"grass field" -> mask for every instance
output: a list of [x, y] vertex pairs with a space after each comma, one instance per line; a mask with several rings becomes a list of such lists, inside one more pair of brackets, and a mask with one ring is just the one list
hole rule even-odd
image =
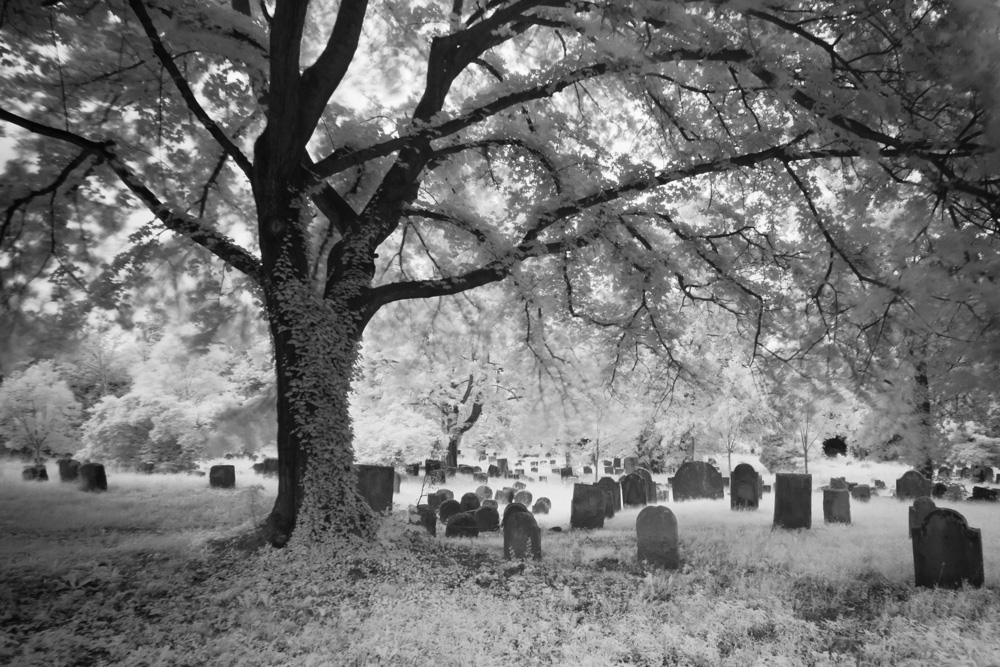
[[[210, 490], [206, 478], [180, 475], [148, 476], [109, 471], [109, 492], [85, 495], [70, 484], [22, 482], [18, 465], [0, 467], [0, 664], [23, 665], [748, 665], [999, 665], [1000, 657], [1000, 504], [938, 503], [958, 509], [984, 536], [986, 587], [956, 591], [915, 589], [906, 505], [886, 496], [852, 506], [852, 525], [823, 525], [821, 493], [813, 495], [813, 529], [799, 532], [771, 531], [773, 496], [766, 496], [758, 512], [730, 512], [727, 500], [667, 504], [678, 517], [682, 568], [672, 571], [649, 570], [635, 558], [635, 510], [620, 513], [600, 531], [568, 531], [570, 486], [530, 484], [529, 491], [553, 500], [553, 513], [538, 517], [543, 530], [543, 561], [504, 562], [500, 534], [457, 540], [433, 537], [405, 523], [407, 505], [416, 502], [421, 486], [406, 480], [376, 544], [332, 546], [321, 550], [266, 550], [250, 556], [215, 550], [209, 540], [245, 531], [271, 507], [276, 484], [239, 469], [236, 490]], [[861, 482], [882, 478], [891, 486], [904, 467], [855, 463], [847, 468], [821, 462], [813, 468], [816, 489], [834, 475]], [[458, 496], [477, 485], [448, 485]]]

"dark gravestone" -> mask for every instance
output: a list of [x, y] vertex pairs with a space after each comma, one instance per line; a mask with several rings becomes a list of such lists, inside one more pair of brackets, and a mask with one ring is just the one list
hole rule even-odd
[[436, 484], [443, 484], [447, 482], [447, 477], [445, 469], [436, 469], [438, 470], [428, 471], [425, 476], [426, 482], [433, 485]]
[[513, 515], [519, 513], [528, 513], [529, 511], [527, 507], [518, 503], [511, 503], [504, 509], [502, 521], [502, 525], [506, 524], [508, 518]]
[[692, 499], [719, 499], [724, 498], [724, 492], [721, 473], [713, 466], [707, 462], [695, 461], [691, 461], [683, 463], [672, 478], [673, 497], [675, 502]]
[[424, 504], [420, 504], [415, 508], [411, 509], [409, 523], [416, 525], [421, 525], [432, 535], [436, 536], [437, 518], [435, 511], [430, 505]]
[[516, 482], [512, 485], [515, 490], [515, 491], [519, 491], [523, 490], [528, 486], [523, 482], [519, 481], [517, 482]]
[[981, 465], [976, 465], [972, 467], [970, 477], [971, 481], [975, 483], [986, 483], [986, 468]]
[[447, 478], [454, 478], [458, 473], [458, 467], [445, 467], [444, 470]]
[[606, 497], [604, 488], [596, 485], [576, 483], [573, 488], [573, 494], [571, 506], [571, 527], [581, 529], [592, 529], [604, 527]]
[[972, 493], [970, 500], [977, 500], [996, 502], [1000, 499], [1000, 493], [997, 489], [993, 489], [977, 486], [973, 486]]
[[500, 518], [498, 510], [494, 507], [483, 506], [473, 512], [474, 517], [480, 533], [487, 532], [495, 532], [499, 530], [500, 522]]
[[949, 484], [943, 499], [958, 502], [964, 500], [967, 493], [964, 484]]
[[279, 458], [267, 457], [260, 462], [253, 465], [254, 472], [267, 476], [275, 476], [278, 474], [279, 462]]
[[730, 496], [731, 500], [731, 510], [757, 510], [762, 493], [762, 484], [761, 477], [751, 465], [742, 462], [732, 471]]
[[458, 474], [466, 475], [471, 476], [474, 472], [473, 467], [465, 464], [462, 464], [457, 467]]
[[593, 469], [589, 466], [583, 466], [583, 474], [585, 475], [589, 475], [593, 474]]
[[883, 490], [887, 488], [885, 482], [881, 480], [875, 479], [873, 481], [874, 488], [877, 490]]
[[443, 495], [437, 492], [427, 494], [427, 504], [432, 510], [436, 512], [440, 506], [447, 498]]
[[525, 475], [525, 471], [521, 468], [516, 468], [514, 471], [514, 476], [518, 479], [522, 479]]
[[912, 500], [921, 497], [931, 495], [932, 485], [930, 481], [922, 474], [915, 470], [911, 470], [904, 473], [896, 482], [896, 498], [899, 500]]
[[443, 523], [447, 524], [450, 518], [463, 511], [460, 502], [453, 499], [443, 501], [438, 509], [438, 514], [440, 519]]
[[496, 509], [499, 507], [499, 503], [494, 499], [485, 499], [481, 501], [481, 507], [490, 507]]
[[545, 497], [541, 497], [536, 500], [531, 510], [535, 514], [548, 514], [551, 510], [551, 501]]
[[613, 467], [616, 468], [621, 468], [623, 467], [621, 458], [617, 457], [613, 458]]
[[996, 479], [996, 476], [993, 468], [989, 466], [985, 466], [985, 474], [984, 481], [987, 483], [995, 483]]
[[492, 489], [488, 486], [483, 485], [478, 487], [475, 492], [476, 494], [481, 500], [490, 499], [493, 497], [493, 493]]
[[570, 477], [574, 477], [573, 467], [567, 466], [559, 469], [560, 477], [564, 479]]
[[611, 490], [602, 485], [594, 484], [593, 486], [600, 489], [603, 493], [605, 498], [605, 519], [613, 518], [615, 514], [614, 502]]
[[22, 479], [26, 481], [48, 481], [48, 476], [46, 467], [43, 465], [35, 465], [33, 466], [25, 467], [22, 471]]
[[470, 512], [460, 512], [451, 516], [446, 523], [445, 537], [464, 537], [471, 538], [478, 537], [480, 531], [475, 516]]
[[498, 466], [492, 464], [488, 466], [487, 473], [487, 477], [501, 477], [502, 474]]
[[613, 479], [609, 477], [602, 477], [596, 484], [605, 488], [608, 492], [612, 500], [613, 505], [612, 509], [616, 512], [622, 510], [622, 495], [620, 485]]
[[964, 467], [959, 471], [959, 476], [964, 479], [969, 479], [971, 476], [971, 469], [968, 467]]
[[156, 462], [144, 462], [140, 464], [139, 471], [144, 474], [154, 474], [156, 467]]
[[481, 501], [479, 497], [476, 493], [469, 492], [464, 494], [461, 498], [460, 503], [463, 511], [467, 512], [477, 510], [481, 505]]
[[482, 472], [477, 472], [473, 474], [473, 481], [484, 484], [488, 482], [489, 478], [489, 474]]
[[496, 476], [505, 476], [509, 471], [508, 464], [508, 460], [505, 458], [501, 459], [497, 459], [496, 466], [500, 474]]
[[850, 493], [848, 489], [844, 488], [827, 488], [823, 490], [823, 501], [824, 523], [840, 523], [851, 524], [850, 505]]
[[92, 463], [83, 463], [80, 468], [80, 488], [84, 491], [107, 491], [107, 479], [105, 469], [102, 464]]
[[229, 489], [235, 487], [235, 466], [226, 464], [228, 465], [215, 465], [211, 466], [208, 476], [211, 488], [218, 488]]
[[668, 569], [676, 569], [679, 565], [678, 533], [676, 519], [673, 513], [667, 507], [647, 507], [640, 511], [636, 521], [637, 545], [639, 561], [646, 561], [655, 567], [660, 567]]
[[858, 484], [851, 491], [852, 499], [863, 503], [869, 502], [871, 498], [871, 487], [868, 485], [864, 485]]
[[500, 490], [496, 492], [495, 497], [498, 502], [506, 504], [514, 502], [515, 489], [509, 487], [505, 487]]
[[424, 466], [425, 474], [429, 474], [436, 471], [443, 470], [444, 468], [444, 462], [439, 460], [425, 459]]
[[909, 531], [911, 539], [917, 529], [922, 525], [925, 518], [929, 513], [937, 509], [935, 504], [931, 498], [925, 496], [915, 500], [912, 506], [908, 510], [908, 519]]
[[977, 588], [984, 586], [984, 569], [981, 531], [969, 527], [964, 517], [955, 510], [941, 508], [931, 511], [912, 535], [912, 543], [916, 587], [929, 587], [960, 588], [964, 583]]
[[933, 484], [932, 488], [931, 495], [934, 499], [942, 499], [947, 492], [948, 486], [942, 482], [938, 482]]
[[638, 507], [646, 505], [646, 487], [645, 480], [640, 476], [634, 473], [624, 475], [619, 481], [622, 491], [622, 502], [625, 507]]
[[504, 558], [509, 560], [513, 558], [524, 559], [530, 554], [533, 559], [538, 560], [542, 558], [540, 529], [533, 515], [526, 512], [518, 512], [505, 517], [503, 532], [504, 536]]
[[796, 529], [811, 529], [812, 474], [777, 473], [775, 477], [775, 498], [773, 528]]
[[414, 464], [409, 464], [405, 466], [405, 470], [408, 475], [413, 476], [419, 476], [420, 472], [420, 463]]
[[60, 481], [65, 482], [72, 482], [77, 480], [79, 476], [80, 462], [72, 459], [62, 459], [58, 461]]
[[840, 477], [838, 478], [831, 478], [829, 488], [834, 489], [848, 489], [848, 483], [844, 477]]
[[357, 489], [372, 510], [377, 513], [391, 511], [392, 505], [395, 471], [391, 466], [366, 465], [357, 465]]
[[437, 492], [442, 498], [442, 500], [450, 500], [454, 499], [454, 493], [450, 490], [446, 488], [440, 488]]
[[526, 506], [531, 505], [533, 499], [533, 495], [531, 492], [524, 490], [519, 490], [514, 497], [514, 503], [520, 503]]
[[650, 472], [644, 468], [639, 467], [633, 472], [643, 478], [646, 486], [646, 496], [647, 504], [655, 504], [656, 500], [656, 485]]

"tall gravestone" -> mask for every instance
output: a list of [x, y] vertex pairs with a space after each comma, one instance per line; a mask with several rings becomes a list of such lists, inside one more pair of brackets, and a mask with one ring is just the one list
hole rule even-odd
[[596, 484], [606, 489], [612, 501], [612, 509], [616, 512], [622, 510], [622, 498], [621, 487], [615, 480], [610, 477], [602, 477]]
[[922, 525], [924, 520], [929, 513], [937, 509], [933, 500], [929, 497], [925, 496], [916, 499], [908, 510], [908, 519], [909, 531], [911, 538], [917, 529]]
[[395, 472], [391, 466], [366, 465], [357, 465], [357, 487], [359, 492], [374, 512], [379, 513], [392, 510], [392, 506]]
[[629, 473], [620, 478], [619, 482], [622, 490], [622, 502], [625, 507], [640, 507], [646, 505], [646, 487], [645, 480], [640, 476], [635, 473]]
[[60, 481], [65, 482], [70, 482], [77, 481], [79, 476], [80, 462], [72, 459], [60, 459], [58, 462]]
[[513, 558], [522, 559], [527, 558], [530, 554], [533, 559], [537, 560], [542, 558], [541, 538], [541, 532], [533, 515], [526, 512], [517, 512], [505, 517], [503, 529], [504, 541], [504, 558], [508, 560]]
[[107, 491], [107, 480], [105, 468], [102, 464], [92, 463], [83, 463], [80, 468], [80, 488], [84, 491]]
[[639, 467], [634, 470], [634, 473], [640, 476], [644, 480], [646, 487], [646, 498], [647, 504], [655, 504], [657, 499], [656, 496], [656, 485], [652, 478], [651, 474], [646, 468]]
[[676, 518], [669, 508], [661, 506], [647, 507], [640, 511], [636, 521], [638, 560], [649, 562], [653, 566], [671, 569], [676, 569], [679, 565], [679, 544]]
[[571, 508], [571, 527], [577, 529], [592, 529], [604, 527], [606, 495], [603, 487], [589, 484], [575, 483], [574, 487]]
[[680, 466], [674, 476], [672, 484], [674, 502], [695, 499], [719, 499], [724, 498], [724, 491], [721, 473], [709, 463], [701, 461], [688, 461]]
[[762, 482], [760, 474], [749, 464], [741, 463], [734, 468], [731, 474], [730, 496], [731, 500], [731, 510], [757, 510], [762, 493]]
[[940, 508], [932, 511], [925, 517], [922, 524], [912, 535], [912, 543], [916, 587], [931, 587], [960, 588], [964, 583], [978, 588], [984, 585], [984, 568], [981, 531], [969, 527], [964, 517], [955, 510]]
[[896, 482], [896, 498], [899, 500], [912, 500], [917, 498], [931, 495], [932, 489], [932, 483], [922, 474], [915, 470], [910, 470], [903, 474]]
[[499, 458], [496, 462], [496, 467], [498, 468], [500, 475], [497, 476], [506, 476], [509, 471], [508, 463], [508, 459], [504, 458]]
[[823, 500], [824, 522], [828, 524], [831, 523], [851, 524], [850, 503], [850, 491], [846, 488], [825, 488], [823, 491]]
[[227, 489], [235, 487], [235, 467], [232, 465], [212, 465], [208, 475], [211, 488], [220, 488]]
[[795, 529], [811, 529], [812, 485], [812, 474], [777, 473], [775, 477], [775, 499], [773, 523], [772, 528]]

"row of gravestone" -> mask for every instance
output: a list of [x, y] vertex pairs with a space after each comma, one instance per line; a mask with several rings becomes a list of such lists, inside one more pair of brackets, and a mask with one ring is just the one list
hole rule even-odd
[[994, 470], [991, 466], [983, 465], [976, 465], [969, 467], [967, 466], [960, 469], [954, 469], [948, 466], [942, 466], [937, 471], [937, 477], [941, 479], [949, 479], [953, 477], [958, 477], [980, 483], [994, 483], [996, 480], [996, 475]]
[[[102, 464], [89, 462], [84, 463], [71, 459], [62, 458], [58, 460], [60, 482], [78, 482], [80, 490], [87, 491], [107, 491], [107, 478], [105, 469]], [[48, 481], [47, 468], [42, 464], [25, 467], [22, 471], [22, 479], [29, 481]]]
[[[896, 482], [895, 496], [899, 500], [912, 500], [923, 497], [933, 497], [951, 500], [961, 500], [965, 498], [966, 492], [964, 486], [957, 484], [948, 485], [942, 482], [934, 483], [917, 470], [910, 470], [903, 474]], [[974, 486], [969, 500], [997, 502], [1000, 498], [1000, 490], [984, 487]]]

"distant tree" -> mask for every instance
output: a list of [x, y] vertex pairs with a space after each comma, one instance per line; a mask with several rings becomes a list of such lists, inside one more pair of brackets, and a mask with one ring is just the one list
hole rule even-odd
[[41, 361], [22, 371], [11, 373], [0, 385], [0, 432], [6, 440], [8, 448], [29, 447], [34, 453], [35, 463], [41, 463], [43, 450], [59, 453], [74, 452], [79, 448], [78, 434], [81, 406], [52, 361]]

